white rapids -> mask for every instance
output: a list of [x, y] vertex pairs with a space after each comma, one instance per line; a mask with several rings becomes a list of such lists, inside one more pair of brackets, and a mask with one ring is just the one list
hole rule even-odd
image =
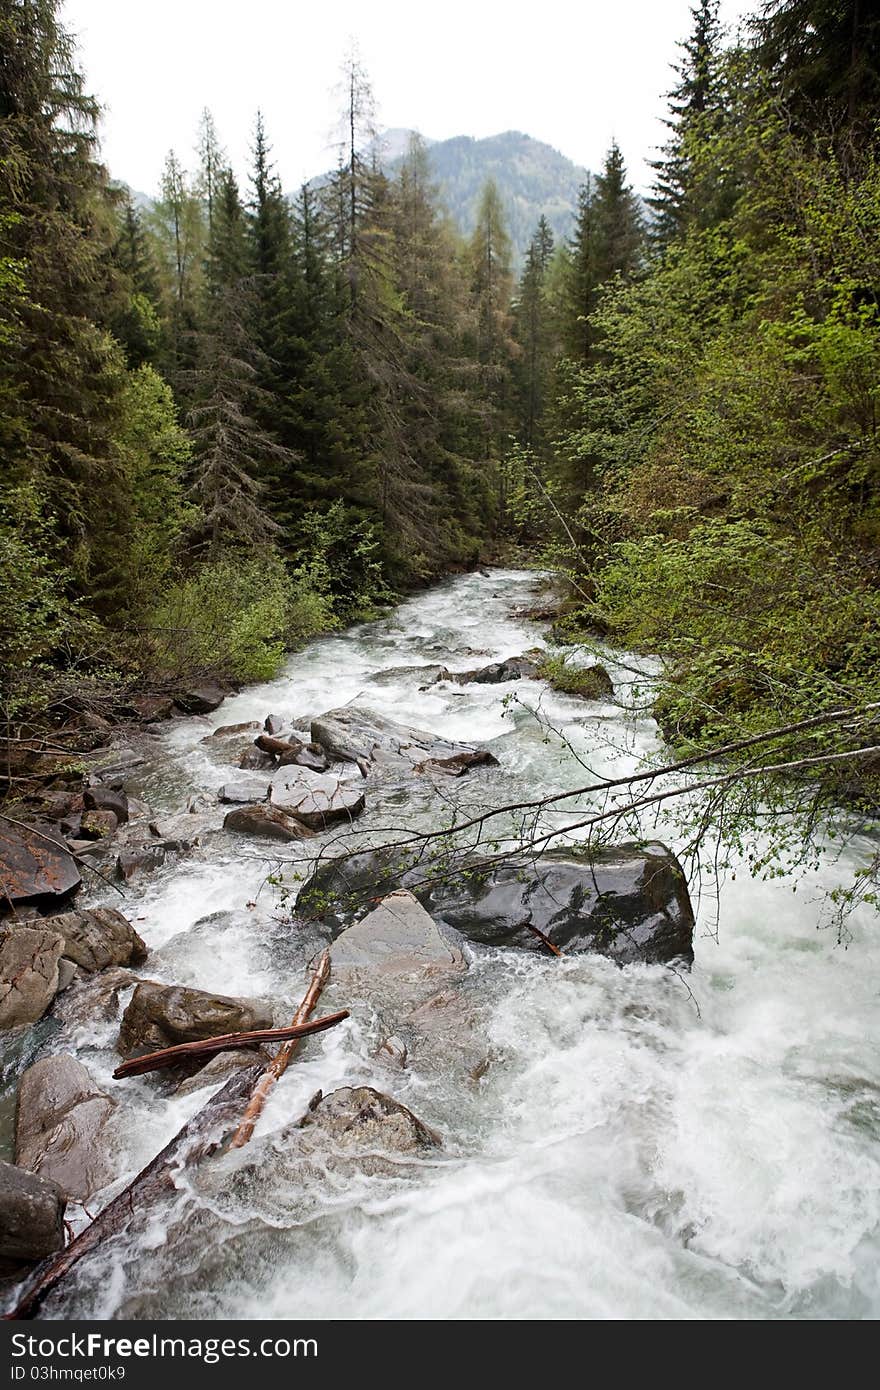
[[[376, 1038], [363, 1014], [308, 1043], [275, 1093], [259, 1127], [262, 1136], [302, 1113], [314, 1092], [364, 1082], [395, 1095], [444, 1136], [441, 1151], [396, 1177], [320, 1183], [305, 1205], [268, 1161], [257, 1182], [228, 1199], [184, 1191], [188, 1224], [173, 1238], [161, 1211], [135, 1246], [117, 1241], [83, 1262], [74, 1281], [45, 1304], [46, 1317], [434, 1319], [601, 1319], [872, 1318], [880, 1314], [880, 1060], [876, 1040], [880, 934], [870, 913], [854, 918], [846, 947], [823, 924], [817, 891], [845, 869], [829, 863], [808, 883], [753, 882], [744, 869], [723, 884], [717, 932], [714, 897], [700, 906], [693, 971], [687, 980], [664, 967], [618, 967], [590, 955], [558, 960], [500, 950], [475, 956], [466, 986], [483, 1007], [494, 1060], [482, 1079], [464, 1085], [450, 1072], [389, 1071], [375, 1056]], [[414, 676], [373, 680], [383, 670], [436, 662], [461, 670], [519, 653], [541, 641], [541, 629], [514, 613], [535, 600], [535, 575], [497, 570], [453, 579], [404, 603], [383, 619], [313, 643], [289, 660], [282, 677], [230, 699], [210, 718], [178, 720], [161, 735], [140, 788], [159, 815], [180, 812], [195, 793], [214, 794], [230, 772], [201, 741], [213, 727], [279, 713], [299, 727], [328, 709], [353, 701], [416, 727], [489, 746], [501, 764], [454, 782], [455, 794], [476, 807], [556, 791], [587, 780], [575, 752], [597, 772], [627, 771], [660, 744], [648, 717], [551, 693], [542, 683], [420, 689]], [[143, 975], [228, 993], [272, 997], [284, 1018], [302, 991], [305, 950], [277, 907], [262, 844], [218, 834], [198, 852], [133, 885], [123, 906], [152, 951]], [[97, 1079], [123, 1099], [117, 1120], [120, 1184], [156, 1153], [209, 1093], [173, 1099], [150, 1077], [114, 1084], [116, 1022], [80, 1029], [71, 1042]], [[449, 808], [427, 795], [415, 803], [394, 787], [373, 800], [361, 827], [442, 824]], [[609, 655], [606, 665], [618, 683], [634, 681]], [[330, 988], [326, 1006], [343, 1007]]]

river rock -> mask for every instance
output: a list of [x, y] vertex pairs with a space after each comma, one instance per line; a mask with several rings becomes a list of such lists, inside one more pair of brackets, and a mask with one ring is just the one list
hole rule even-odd
[[77, 979], [64, 994], [58, 993], [52, 1006], [51, 1017], [67, 1027], [74, 1028], [84, 1027], [93, 1028], [96, 1023], [106, 1023], [117, 1019], [119, 1012], [119, 995], [136, 983], [137, 977], [130, 971], [121, 967], [110, 967], [97, 973]]
[[224, 829], [257, 837], [289, 842], [311, 837], [313, 833], [305, 824], [294, 818], [283, 809], [266, 804], [237, 807], [226, 815], [223, 824]]
[[219, 686], [213, 683], [206, 684], [186, 690], [175, 697], [175, 704], [184, 714], [205, 714], [210, 713], [217, 709], [226, 697], [226, 692]]
[[363, 792], [355, 785], [331, 774], [322, 775], [305, 768], [284, 768], [274, 775], [271, 786], [271, 804], [316, 832], [337, 821], [353, 819], [363, 811], [366, 803]]
[[404, 889], [390, 894], [362, 920], [343, 931], [330, 947], [333, 981], [351, 998], [373, 997], [382, 1010], [412, 1009], [445, 987], [459, 980], [468, 968], [456, 940], [445, 937], [413, 895]]
[[224, 1081], [241, 1068], [251, 1067], [258, 1060], [268, 1063], [270, 1056], [261, 1049], [237, 1049], [222, 1052], [216, 1055], [193, 1075], [184, 1079], [174, 1093], [177, 1098], [191, 1094], [205, 1087]]
[[489, 946], [510, 946], [535, 951], [547, 950], [528, 928], [534, 925], [565, 953], [595, 951], [624, 964], [639, 961], [659, 964], [675, 959], [692, 960], [693, 913], [682, 867], [663, 844], [605, 846], [590, 852], [569, 851], [546, 854], [536, 860], [514, 858], [488, 868], [468, 868], [467, 859], [443, 882], [423, 882], [437, 873], [402, 851], [381, 853], [370, 851], [319, 866], [298, 895], [297, 913], [321, 920], [334, 935], [369, 910], [370, 900], [396, 886], [408, 887], [435, 920], [447, 923], [469, 939]]
[[277, 736], [281, 734], [285, 726], [285, 722], [282, 717], [270, 713], [265, 719], [263, 726], [266, 733], [272, 736]]
[[117, 824], [123, 824], [128, 822], [130, 817], [129, 799], [123, 790], [99, 785], [85, 789], [83, 793], [83, 807], [89, 811], [107, 811], [112, 812], [116, 819]]
[[58, 915], [44, 920], [43, 928], [55, 931], [64, 938], [63, 956], [90, 973], [115, 965], [139, 965], [147, 959], [147, 949], [142, 939], [121, 912], [114, 908], [96, 908]]
[[146, 760], [142, 753], [131, 747], [118, 747], [106, 754], [94, 768], [90, 778], [90, 786], [102, 785], [117, 790], [121, 790], [126, 780], [135, 769], [143, 766]]
[[146, 694], [133, 696], [127, 702], [136, 716], [146, 722], [156, 722], [170, 719], [174, 713], [174, 706], [172, 698], [166, 695]]
[[372, 683], [382, 686], [393, 685], [413, 679], [418, 682], [420, 689], [425, 689], [442, 681], [457, 679], [443, 664], [427, 664], [389, 668], [373, 673], [369, 678]]
[[241, 770], [256, 771], [273, 770], [277, 764], [273, 756], [255, 747], [251, 746], [242, 752], [238, 765]]
[[539, 668], [535, 662], [524, 655], [505, 659], [474, 670], [452, 674], [451, 679], [460, 684], [472, 683], [483, 684], [496, 684], [537, 677]]
[[394, 1171], [379, 1155], [419, 1156], [441, 1145], [440, 1136], [400, 1102], [368, 1086], [340, 1088], [325, 1097], [319, 1092], [298, 1125], [309, 1148], [315, 1152], [330, 1150], [337, 1159], [341, 1155], [357, 1159], [359, 1170], [369, 1173], [382, 1174]]
[[167, 854], [166, 846], [159, 842], [150, 842], [146, 841], [121, 852], [117, 857], [116, 864], [118, 877], [128, 882], [143, 873], [158, 869], [164, 864]]
[[76, 864], [63, 841], [54, 831], [46, 827], [32, 828], [18, 827], [0, 819], [0, 896], [6, 903], [33, 902], [40, 906], [48, 907], [73, 893], [81, 884], [81, 877]]
[[127, 1057], [185, 1042], [201, 1040], [232, 1032], [250, 1031], [273, 1026], [271, 1009], [261, 1001], [208, 993], [198, 990], [144, 980], [137, 986], [122, 1018], [117, 1051]]
[[252, 804], [266, 801], [269, 795], [270, 785], [268, 779], [252, 778], [243, 778], [224, 784], [219, 790], [218, 799], [221, 803], [234, 804]]
[[86, 811], [79, 819], [79, 834], [86, 838], [93, 840], [105, 839], [117, 830], [119, 823], [115, 813], [108, 809], [97, 809]]
[[0, 931], [0, 1030], [36, 1022], [47, 1010], [59, 987], [59, 962], [64, 946], [64, 939], [57, 931], [45, 929], [42, 925], [17, 927]]
[[65, 1244], [64, 1216], [66, 1200], [61, 1190], [54, 1182], [5, 1162], [0, 1162], [0, 1273], [9, 1273], [22, 1264], [35, 1262], [63, 1249]]
[[435, 771], [452, 775], [460, 775], [477, 765], [497, 765], [497, 759], [485, 749], [451, 742], [426, 732], [412, 729], [371, 711], [352, 706], [346, 706], [323, 715], [311, 724], [312, 740], [322, 745], [331, 756], [357, 764], [365, 775], [371, 769], [407, 770], [416, 773]]
[[21, 1078], [16, 1109], [16, 1163], [55, 1182], [69, 1198], [85, 1201], [113, 1178], [106, 1128], [116, 1103], [96, 1086], [85, 1067], [72, 1056], [62, 1054], [41, 1059], [27, 1069]]
[[246, 721], [239, 723], [221, 726], [216, 729], [210, 734], [205, 736], [200, 742], [205, 743], [212, 743], [216, 741], [225, 741], [231, 738], [251, 733], [261, 728], [259, 721]]

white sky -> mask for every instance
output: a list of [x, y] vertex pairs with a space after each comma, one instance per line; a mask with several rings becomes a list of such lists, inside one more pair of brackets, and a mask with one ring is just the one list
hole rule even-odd
[[[255, 110], [261, 107], [285, 190], [332, 166], [340, 63], [350, 40], [355, 39], [374, 85], [380, 125], [413, 127], [438, 140], [463, 133], [480, 137], [515, 128], [551, 144], [575, 161], [595, 170], [613, 136], [621, 146], [634, 184], [644, 188], [651, 180], [645, 163], [664, 136], [660, 123], [678, 41], [690, 31], [689, 0], [564, 0], [543, 4], [518, 0], [443, 0], [428, 7], [408, 0], [181, 0], [65, 0], [62, 16], [79, 43], [79, 59], [91, 90], [104, 105], [103, 153], [114, 176], [147, 193], [155, 191], [167, 150], [174, 147], [185, 166], [193, 167], [195, 133], [202, 107], [210, 107], [238, 176], [245, 176]], [[757, 0], [721, 0], [721, 18], [729, 26], [758, 8]]]

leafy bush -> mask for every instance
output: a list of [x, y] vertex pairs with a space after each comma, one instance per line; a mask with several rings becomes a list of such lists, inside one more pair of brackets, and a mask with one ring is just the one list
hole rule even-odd
[[304, 573], [291, 575], [278, 555], [268, 551], [253, 556], [233, 555], [210, 562], [175, 582], [150, 617], [151, 662], [157, 673], [166, 678], [179, 678], [208, 673], [245, 682], [271, 679], [279, 671], [288, 648], [335, 624], [329, 600], [312, 587]]

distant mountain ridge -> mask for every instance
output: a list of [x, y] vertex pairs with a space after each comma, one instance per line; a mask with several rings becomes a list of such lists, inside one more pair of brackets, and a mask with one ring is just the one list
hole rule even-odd
[[[504, 208], [517, 264], [522, 262], [541, 216], [545, 216], [558, 242], [570, 236], [573, 228], [579, 187], [589, 178], [587, 169], [576, 164], [553, 147], [522, 132], [508, 131], [486, 138], [459, 136], [440, 141], [423, 138], [428, 149], [432, 174], [444, 206], [464, 236], [473, 232], [481, 190], [490, 177], [497, 184]], [[412, 131], [395, 127], [383, 132], [376, 141], [380, 161], [389, 174], [394, 174], [405, 154]], [[320, 186], [327, 175], [312, 181]]]

